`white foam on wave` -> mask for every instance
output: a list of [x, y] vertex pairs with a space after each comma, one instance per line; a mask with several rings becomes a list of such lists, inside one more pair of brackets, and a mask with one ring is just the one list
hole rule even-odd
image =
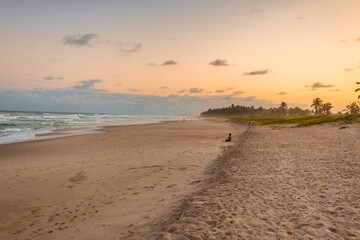
[[24, 130], [24, 129], [19, 130], [21, 131], [15, 131], [4, 133], [4, 135], [0, 136], [0, 144], [16, 142], [29, 140], [35, 138], [36, 135], [39, 134], [43, 134], [50, 133], [53, 131], [50, 129], [38, 129], [34, 130], [28, 129]]
[[89, 128], [104, 126], [129, 125], [158, 123], [164, 121], [181, 120], [195, 120], [196, 118], [189, 116], [170, 116], [148, 115], [131, 115], [109, 114], [94, 114], [72, 113], [42, 113], [20, 112], [1, 112], [0, 121], [0, 144], [29, 140], [35, 138], [36, 135], [41, 134], [50, 133], [58, 129]]

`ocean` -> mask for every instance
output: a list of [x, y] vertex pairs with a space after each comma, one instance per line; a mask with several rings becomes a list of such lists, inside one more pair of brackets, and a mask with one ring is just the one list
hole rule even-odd
[[44, 112], [26, 112], [0, 111], [0, 144], [27, 140], [35, 138], [35, 135], [40, 134], [50, 133], [58, 129], [81, 128], [92, 127], [107, 126], [126, 125], [143, 124], [158, 123], [164, 121], [190, 119], [194, 119], [194, 117], [188, 116], [172, 116], [150, 115], [132, 115], [110, 114], [99, 114], [77, 113], [66, 113]]

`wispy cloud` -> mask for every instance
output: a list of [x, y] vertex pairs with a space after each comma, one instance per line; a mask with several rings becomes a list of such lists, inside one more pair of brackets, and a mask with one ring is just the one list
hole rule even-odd
[[236, 91], [231, 94], [235, 96], [240, 95], [245, 93], [242, 91]]
[[84, 35], [79, 34], [73, 35], [68, 35], [66, 36], [62, 39], [63, 45], [67, 45], [84, 46], [88, 46], [90, 42], [90, 41], [97, 37], [97, 35], [92, 33], [87, 33], [89, 34], [82, 34]]
[[226, 91], [224, 89], [220, 89], [215, 91], [217, 93], [222, 93]]
[[333, 88], [334, 86], [330, 84], [323, 84], [319, 82], [318, 82], [314, 83], [315, 84], [305, 86], [305, 87], [310, 89], [310, 90], [314, 91], [318, 89], [325, 88]]
[[258, 75], [264, 75], [269, 73], [270, 71], [269, 69], [265, 69], [263, 70], [259, 70], [247, 72], [243, 73], [243, 75], [249, 75], [247, 76]]
[[86, 80], [82, 81], [78, 84], [73, 87], [75, 89], [81, 90], [93, 88], [97, 82], [98, 83], [102, 82], [102, 80], [98, 79], [89, 79], [91, 80]]
[[180, 90], [176, 93], [183, 93], [187, 91], [184, 89]]
[[344, 71], [346, 72], [350, 72], [354, 70], [351, 68], [345, 68]]
[[58, 58], [52, 57], [54, 58], [47, 58], [48, 61], [55, 61], [53, 62], [61, 61], [65, 61], [69, 59], [65, 58]]
[[255, 9], [251, 9], [250, 12], [253, 13], [259, 14], [263, 13], [263, 10], [254, 8]]
[[132, 53], [140, 51], [143, 45], [142, 43], [135, 43], [132, 47], [128, 48], [121, 48], [120, 51], [126, 53]]
[[226, 59], [215, 59], [215, 60], [209, 63], [209, 65], [216, 66], [226, 66], [230, 65], [228, 64]]
[[140, 92], [142, 90], [138, 89], [130, 89], [131, 92]]
[[190, 88], [189, 91], [189, 93], [201, 93], [205, 90], [204, 89], [194, 88]]
[[162, 66], [173, 65], [177, 65], [178, 63], [176, 61], [172, 60], [169, 60], [165, 61], [162, 65]]
[[61, 80], [65, 78], [63, 77], [56, 77], [50, 76], [46, 76], [42, 79], [47, 80]]
[[244, 97], [244, 101], [249, 101], [247, 102], [252, 101], [253, 101], [257, 99], [256, 96], [250, 96], [245, 98]]
[[346, 44], [350, 42], [349, 41], [348, 39], [344, 39], [337, 41], [342, 44]]
[[279, 95], [286, 95], [287, 93], [283, 91], [281, 92], [276, 93]]
[[153, 62], [149, 63], [148, 62], [147, 66], [153, 66], [157, 65]]
[[165, 86], [160, 86], [159, 89], [167, 89], [169, 87]]

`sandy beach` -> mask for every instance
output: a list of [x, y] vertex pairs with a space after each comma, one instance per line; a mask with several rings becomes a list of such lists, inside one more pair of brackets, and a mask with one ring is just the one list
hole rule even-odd
[[140, 236], [155, 236], [160, 234], [153, 225], [176, 208], [186, 196], [201, 188], [204, 180], [208, 178], [206, 168], [213, 163], [222, 151], [233, 144], [221, 141], [231, 132], [236, 136], [241, 134], [246, 129], [240, 125], [218, 120], [197, 120], [193, 121], [177, 121], [158, 124], [111, 127], [106, 127], [101, 133], [0, 145], [0, 239], [109, 239], [125, 239], [129, 236], [142, 239]]
[[348, 125], [344, 130], [339, 128], [344, 125], [329, 124], [302, 128], [288, 128], [252, 127], [239, 138], [235, 146], [227, 150], [213, 167], [213, 176], [203, 189], [193, 194], [184, 200], [180, 207], [159, 226], [163, 232], [161, 239], [343, 239], [360, 239], [360, 152], [358, 147], [360, 143], [360, 128], [359, 124]]
[[[1, 167], [0, 192], [0, 212], [0, 239], [161, 239], [165, 240], [196, 239], [360, 239], [360, 177], [359, 124], [350, 124], [343, 130], [339, 124], [329, 124], [304, 128], [252, 126], [215, 119], [203, 119], [198, 121], [170, 122], [149, 125], [109, 127], [102, 133], [12, 144], [0, 145]], [[234, 140], [231, 144], [222, 141], [229, 131], [234, 134]]]

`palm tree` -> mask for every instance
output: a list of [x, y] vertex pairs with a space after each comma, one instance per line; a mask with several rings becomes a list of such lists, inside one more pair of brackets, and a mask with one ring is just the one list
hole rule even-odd
[[281, 102], [280, 107], [279, 105], [279, 110], [281, 115], [286, 115], [286, 112], [288, 108], [288, 106], [286, 102]]
[[320, 98], [315, 98], [317, 99], [313, 99], [313, 104], [310, 106], [315, 108], [315, 113], [316, 115], [320, 114], [321, 109], [322, 105], [322, 101], [323, 102]]
[[350, 104], [345, 107], [350, 111], [350, 114], [358, 114], [360, 111], [360, 109], [359, 102], [350, 102]]
[[[360, 91], [360, 88], [358, 88], [354, 91], [356, 92]], [[360, 84], [360, 82], [356, 82], [356, 84]], [[358, 99], [360, 99], [360, 95], [359, 94]]]
[[333, 107], [331, 103], [330, 102], [326, 102], [328, 103], [323, 104], [322, 108], [323, 110], [326, 114], [326, 115], [330, 115], [331, 111], [331, 110]]

